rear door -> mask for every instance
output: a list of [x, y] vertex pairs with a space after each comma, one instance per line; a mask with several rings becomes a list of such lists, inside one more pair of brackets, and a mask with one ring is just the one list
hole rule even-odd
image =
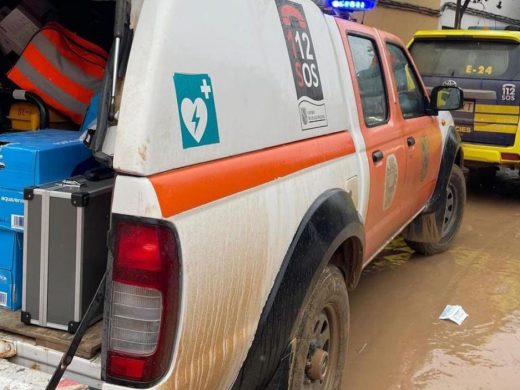
[[339, 20], [338, 24], [343, 38], [355, 88], [361, 131], [365, 141], [370, 169], [370, 194], [367, 214], [365, 222], [366, 242], [365, 260], [367, 260], [379, 250], [401, 228], [405, 221], [402, 205], [405, 198], [406, 172], [406, 153], [403, 133], [396, 120], [396, 101], [390, 78], [384, 71], [384, 51], [379, 38], [374, 29]]
[[410, 195], [403, 211], [410, 219], [421, 210], [433, 193], [437, 178], [442, 146], [442, 139], [437, 119], [426, 114], [426, 107], [428, 100], [423, 86], [411, 60], [402, 45], [391, 39], [386, 39], [386, 47], [390, 60], [390, 65], [398, 100], [398, 114], [406, 141], [407, 167], [406, 193]]
[[417, 40], [411, 47], [411, 52], [428, 87], [445, 84], [451, 85], [456, 84], [464, 90], [465, 104], [461, 110], [452, 112], [456, 123], [456, 127], [464, 142], [505, 147], [514, 146], [519, 118], [520, 59], [520, 46], [514, 41], [482, 39], [474, 38], [470, 39], [434, 38]]

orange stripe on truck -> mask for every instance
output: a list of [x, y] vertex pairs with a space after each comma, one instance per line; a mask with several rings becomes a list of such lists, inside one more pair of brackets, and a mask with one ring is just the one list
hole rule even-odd
[[152, 176], [150, 180], [157, 194], [163, 216], [167, 218], [237, 193], [256, 187], [316, 165], [354, 153], [355, 147], [351, 135], [345, 131], [262, 150], [178, 169]]

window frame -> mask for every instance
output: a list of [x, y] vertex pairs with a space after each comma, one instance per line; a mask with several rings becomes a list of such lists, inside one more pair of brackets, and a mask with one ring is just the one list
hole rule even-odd
[[[391, 118], [391, 108], [388, 93], [387, 76], [385, 73], [385, 69], [383, 65], [380, 47], [377, 42], [376, 37], [358, 32], [347, 31], [345, 31], [348, 45], [349, 53], [352, 59], [352, 64], [355, 78], [359, 92], [358, 97], [361, 107], [364, 124], [366, 128], [375, 128], [389, 123]], [[375, 49], [375, 54], [378, 59], [382, 77], [384, 95], [386, 106], [387, 107], [385, 120], [381, 122], [373, 124], [368, 124], [365, 115], [361, 98], [361, 90], [359, 81], [357, 75], [357, 71], [355, 66], [353, 53], [349, 38], [351, 36], [367, 40], [371, 42]]]
[[[396, 93], [397, 100], [401, 114], [404, 120], [408, 120], [428, 116], [427, 109], [430, 103], [431, 99], [429, 93], [425, 90], [422, 81], [422, 79], [419, 75], [416, 69], [415, 64], [410, 54], [402, 45], [397, 42], [390, 40], [385, 40], [385, 50], [387, 50], [389, 57], [389, 63], [394, 81]], [[389, 45], [393, 46], [400, 50], [408, 61], [411, 70], [416, 82], [418, 90], [422, 93], [424, 108], [424, 113], [412, 116], [405, 116], [403, 112], [401, 103], [399, 99], [399, 93], [397, 83], [394, 72], [390, 54]]]

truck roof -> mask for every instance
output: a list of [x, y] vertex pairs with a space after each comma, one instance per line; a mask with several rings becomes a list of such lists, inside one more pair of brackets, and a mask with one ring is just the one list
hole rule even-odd
[[414, 40], [427, 38], [448, 39], [459, 38], [482, 39], [505, 40], [520, 42], [520, 31], [494, 30], [424, 30], [418, 31], [414, 34]]

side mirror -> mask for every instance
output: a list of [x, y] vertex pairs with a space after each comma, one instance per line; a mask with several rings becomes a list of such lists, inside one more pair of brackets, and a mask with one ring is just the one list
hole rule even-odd
[[429, 111], [436, 114], [440, 111], [448, 111], [457, 110], [463, 107], [464, 101], [463, 91], [459, 88], [455, 86], [439, 86], [432, 89], [431, 96], [431, 100], [430, 104]]

